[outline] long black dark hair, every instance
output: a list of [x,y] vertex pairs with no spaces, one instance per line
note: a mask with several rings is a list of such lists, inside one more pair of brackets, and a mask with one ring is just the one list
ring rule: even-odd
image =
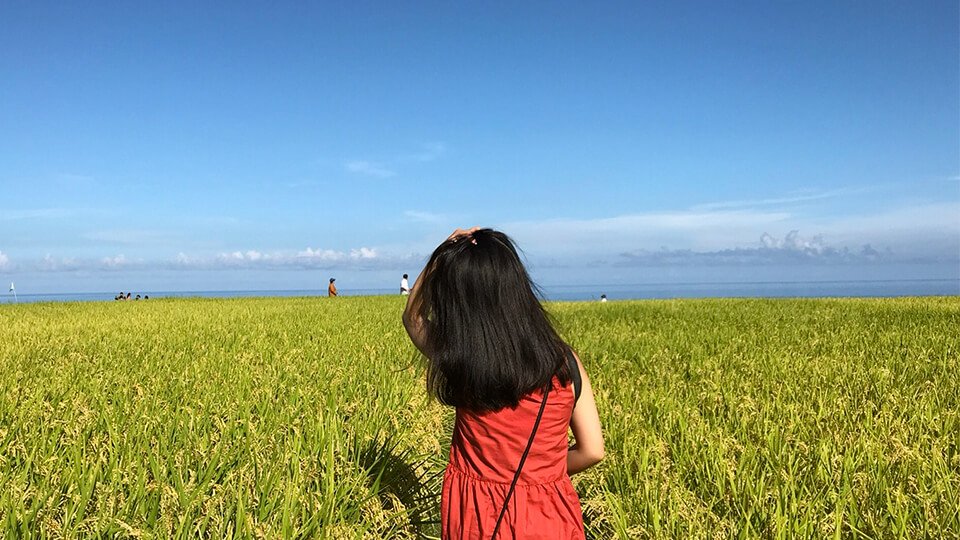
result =
[[536,286],[531,280],[511,239],[502,233],[491,229],[480,229],[467,236],[443,242],[432,254],[418,286],[418,304],[415,308],[425,324],[425,335],[430,355],[427,366],[427,387],[442,403],[478,411],[496,411],[508,406],[515,407],[523,396],[539,388],[546,388],[556,374],[562,384],[569,384],[571,376],[566,359],[569,348],[558,335],[536,293]]

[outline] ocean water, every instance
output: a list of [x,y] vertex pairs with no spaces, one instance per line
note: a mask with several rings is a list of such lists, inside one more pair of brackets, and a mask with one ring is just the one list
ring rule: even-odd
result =
[[[752,297],[776,298],[797,297],[882,297],[923,296],[947,296],[960,295],[960,280],[867,280],[861,281],[756,282],[688,283],[608,284],[560,285],[542,287],[546,300],[563,301],[596,301],[604,293],[609,300],[643,299]],[[202,297],[206,298],[327,296],[325,290],[174,291],[139,291],[134,293],[156,298],[167,297]],[[33,302],[113,301],[117,292],[90,293],[17,294],[16,300],[11,292],[2,296],[0,303]],[[340,289],[341,296],[373,295],[394,295],[397,290],[392,289]]]
[[747,282],[685,283],[579,286],[556,286],[544,289],[545,296],[550,300],[570,301],[599,300],[601,294],[605,294],[608,300],[631,299],[712,298],[772,298],[867,297],[942,296],[960,295],[960,280],[866,280],[860,281]]

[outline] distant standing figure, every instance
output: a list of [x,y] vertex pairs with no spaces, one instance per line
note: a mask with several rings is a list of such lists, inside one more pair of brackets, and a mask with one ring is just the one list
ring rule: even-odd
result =
[[126,295],[125,300],[131,300],[131,293],[128,292]]
[[335,283],[335,278],[330,278],[328,288],[328,296],[331,297],[335,297],[339,294],[335,286],[334,281]]
[[400,286],[401,295],[409,295],[410,291],[408,281],[408,274],[403,274]]
[[139,300],[141,297],[141,296],[139,293],[135,298],[135,300]]
[[602,294],[600,298],[600,302],[607,302],[607,298],[605,294]]

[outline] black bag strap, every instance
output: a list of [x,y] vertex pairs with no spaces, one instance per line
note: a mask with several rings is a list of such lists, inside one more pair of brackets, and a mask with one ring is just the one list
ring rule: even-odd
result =
[[570,350],[567,359],[572,382],[574,386],[575,396],[575,404],[579,399],[582,389],[582,379],[577,360],[571,348]]
[[510,499],[513,493],[521,472],[523,465],[531,447],[545,408],[550,387],[547,387],[544,392],[543,399],[529,439],[526,447],[519,462],[518,467],[507,494],[494,529],[490,540],[495,540],[502,520],[504,516]]

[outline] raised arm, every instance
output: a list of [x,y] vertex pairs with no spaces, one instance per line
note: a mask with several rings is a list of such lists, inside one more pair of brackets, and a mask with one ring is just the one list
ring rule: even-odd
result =
[[[402,317],[403,324],[413,344],[427,357],[431,357],[427,336],[428,322],[423,319],[421,305],[423,298],[421,289],[424,278],[429,274],[429,268],[425,267],[419,274],[410,290]],[[467,229],[457,229],[444,241],[451,241],[455,242],[459,240],[469,238],[471,234],[480,229],[480,227],[474,227]]]
[[402,317],[403,324],[412,342],[420,352],[429,358],[428,348],[426,334],[426,321],[424,321],[420,313],[420,297],[419,292],[423,277],[427,270],[425,267],[424,269],[416,279],[410,291]]
[[570,476],[582,471],[596,464],[604,458],[604,445],[599,417],[591,385],[588,377],[580,359],[575,355],[582,382],[581,395],[575,406],[571,420],[571,427],[576,443],[569,449],[567,457],[567,471]]

